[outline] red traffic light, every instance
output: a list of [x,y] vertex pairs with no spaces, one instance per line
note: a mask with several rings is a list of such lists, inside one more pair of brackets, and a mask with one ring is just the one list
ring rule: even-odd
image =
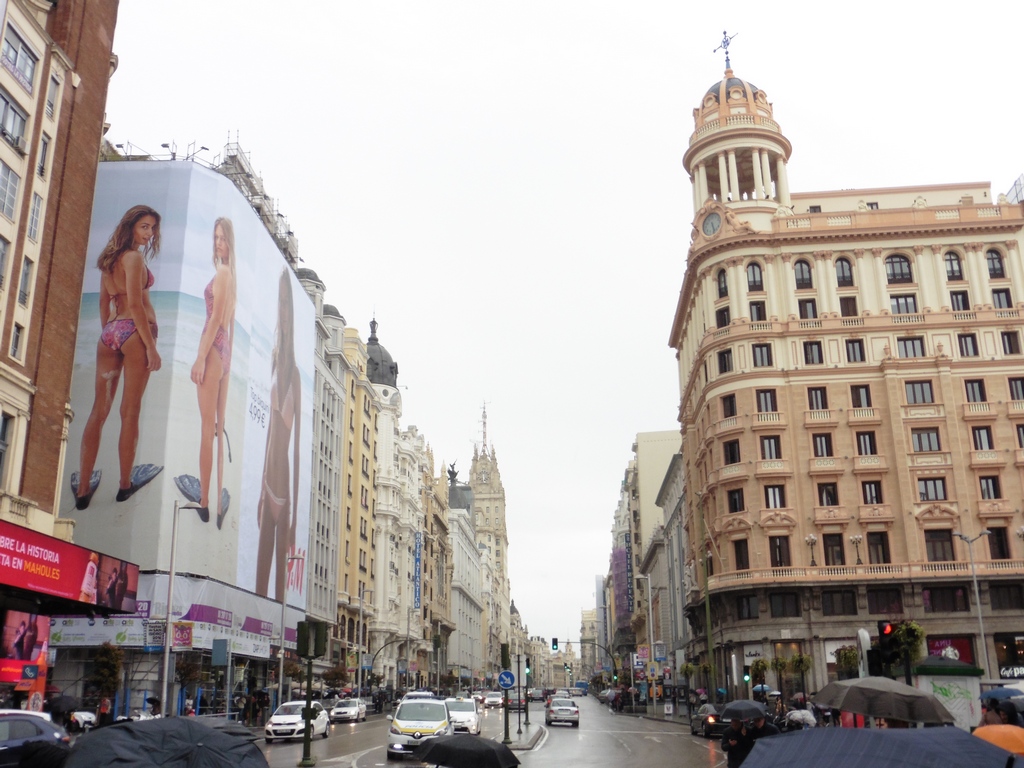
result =
[[879,624],[880,635],[885,636],[890,636],[894,631],[894,625],[890,622],[884,622]]

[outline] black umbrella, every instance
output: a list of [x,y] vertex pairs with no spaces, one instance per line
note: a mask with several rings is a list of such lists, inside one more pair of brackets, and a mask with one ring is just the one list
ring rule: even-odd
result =
[[505,745],[499,742],[468,735],[442,736],[428,740],[415,750],[414,755],[420,761],[450,768],[512,768],[521,763],[515,754]]
[[817,704],[826,704],[834,708],[863,715],[896,719],[904,721],[943,724],[951,724],[955,720],[944,705],[932,694],[897,681],[879,677],[868,677],[855,679],[830,682],[811,698]]
[[791,768],[795,766],[813,766],[817,768],[926,768],[1007,768],[1013,765],[1014,755],[956,727],[919,729],[885,729],[815,728],[757,740],[753,749],[743,763],[743,768]]
[[255,744],[233,735],[214,729],[193,717],[173,717],[124,722],[90,732],[78,738],[63,768],[94,768],[98,766],[117,766],[121,768],[221,768],[228,765],[240,768],[269,768],[266,759]]
[[67,695],[61,695],[53,698],[49,703],[49,709],[51,712],[60,713],[73,711],[81,706],[79,700],[75,697]]
[[720,714],[722,720],[730,720],[734,719],[747,720],[761,718],[766,716],[766,707],[760,702],[752,700],[737,700],[727,704]]

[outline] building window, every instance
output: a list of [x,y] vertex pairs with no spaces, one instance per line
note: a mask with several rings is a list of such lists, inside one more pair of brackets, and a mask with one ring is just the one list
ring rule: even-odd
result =
[[951,530],[926,530],[924,533],[925,539],[927,558],[929,562],[949,562],[954,561]]
[[770,595],[771,614],[773,618],[792,618],[801,616],[799,601],[799,597],[797,593],[775,593]]
[[999,309],[1007,309],[1012,308],[1012,303],[1010,291],[1009,289],[998,289],[992,291],[993,303],[994,308]]
[[734,440],[723,443],[723,463],[727,465],[736,464],[741,461],[740,454],[740,444],[738,440]]
[[867,602],[869,615],[901,615],[903,611],[901,590],[896,588],[867,589]]
[[903,337],[897,339],[898,345],[898,356],[901,358],[916,358],[924,356],[924,339],[921,337]]
[[33,90],[34,74],[38,57],[21,37],[20,37],[9,24],[5,32],[0,57],[4,66],[30,94]]
[[816,457],[833,457],[832,436],[830,433],[812,434],[812,440],[814,455]]
[[762,460],[778,460],[782,459],[781,450],[781,440],[780,436],[762,436],[760,441],[761,445]]
[[877,202],[870,202],[870,201],[866,203],[868,210],[878,210],[879,208],[879,203]]
[[981,494],[982,498],[988,500],[998,499],[1002,498],[999,476],[983,476],[979,478]]
[[723,350],[718,353],[718,370],[719,374],[727,373],[732,371],[732,354],[731,350]]
[[821,213],[822,210],[820,205],[810,205],[808,208],[808,212],[812,214]]
[[6,414],[0,414],[0,487],[5,486],[5,477],[6,457],[9,447],[9,442],[8,442],[12,417]]
[[926,428],[922,429],[915,429],[911,431],[913,451],[916,453],[921,452],[936,452],[941,450],[939,432],[938,428]]
[[867,547],[869,563],[874,564],[886,564],[891,562],[890,557],[889,545],[887,532],[869,532],[867,535]]
[[989,587],[992,610],[1024,610],[1024,592],[1020,584],[998,584],[992,583]]
[[928,501],[947,500],[945,478],[918,478],[918,488],[919,500],[923,502]]
[[756,390],[758,413],[777,412],[777,403],[776,390],[772,389]]
[[40,142],[40,147],[37,168],[37,172],[40,177],[45,177],[51,140],[49,136],[43,133]]
[[20,178],[11,168],[0,160],[0,212],[12,220],[14,216],[17,196],[20,183]]
[[1005,273],[1003,259],[1000,253],[995,250],[988,250],[986,254],[987,265],[990,278],[996,279],[1006,277]]
[[14,147],[24,151],[23,139],[28,116],[16,105],[15,100],[4,90],[0,88],[0,132],[5,140]]
[[1005,560],[1010,559],[1009,541],[1006,527],[989,527],[989,536],[987,537],[989,542],[990,556],[992,560]]
[[717,280],[718,298],[724,298],[728,296],[728,290],[727,275],[725,269],[720,269],[717,274]]
[[788,567],[791,565],[789,541],[789,536],[769,536],[770,561],[772,567]]
[[965,391],[968,402],[987,402],[984,380],[979,379],[973,380],[965,380]]
[[746,539],[734,541],[734,556],[735,570],[749,570],[749,564],[748,543]]
[[737,597],[737,618],[740,620],[751,620],[759,618],[759,610],[758,599],[756,595],[746,595]]
[[850,262],[845,258],[839,258],[835,263],[837,279],[837,287],[849,287],[854,286],[854,282],[852,270]]
[[36,241],[38,237],[41,217],[42,199],[40,195],[34,193],[31,208],[28,232],[29,240]]
[[925,613],[948,612],[967,612],[969,608],[965,587],[927,587],[922,589],[922,597]]
[[21,346],[23,332],[23,328],[20,324],[15,323],[12,330],[12,336],[10,352],[10,356],[16,359],[20,358]]
[[736,513],[745,511],[744,492],[742,488],[732,489],[727,491],[727,501],[730,514],[731,513]]
[[809,410],[827,410],[828,406],[827,389],[824,387],[811,387],[807,389]]
[[754,367],[771,367],[773,363],[772,360],[772,348],[770,344],[755,344],[752,346],[753,354],[753,361]]
[[851,363],[865,362],[865,352],[863,339],[849,339],[845,342],[847,361]]
[[851,403],[853,408],[868,408],[872,407],[872,402],[870,385],[851,385]]
[[767,321],[766,305],[766,301],[753,301],[749,303],[750,318],[752,322],[758,322]]
[[822,614],[825,616],[857,615],[856,592],[852,590],[826,590],[821,593],[822,603]]
[[817,490],[819,506],[825,507],[838,506],[838,492],[836,483],[818,483]]
[[917,314],[916,294],[908,294],[906,295],[895,295],[890,297],[891,310],[892,314]]
[[986,426],[972,428],[972,439],[975,451],[989,451],[995,449],[993,441],[991,428]]
[[1009,386],[1010,398],[1013,400],[1024,400],[1024,378],[1016,377],[1009,379]]
[[1024,424],[1017,424],[1016,427],[1018,447],[1024,448]]
[[804,350],[805,364],[810,365],[819,365],[824,363],[823,356],[822,346],[820,342],[805,342],[803,346]]
[[753,292],[760,292],[764,290],[762,267],[757,262],[753,262],[747,265],[746,271],[748,283],[748,291]]
[[1001,333],[1002,348],[1005,355],[1019,355],[1021,351],[1020,339],[1017,331],[1005,331]]
[[978,356],[978,352],[977,339],[975,334],[957,334],[959,352],[962,357],[971,357]]
[[905,283],[912,283],[913,279],[910,261],[906,256],[898,254],[888,256],[885,260],[885,266],[887,281],[888,284]]
[[909,381],[905,383],[905,391],[908,404],[927,404],[934,403],[934,398],[932,385],[931,381]]
[[767,485],[765,488],[765,500],[766,508],[773,509],[786,508],[785,485]]
[[875,434],[872,430],[868,432],[860,432],[856,433],[856,438],[858,451],[858,455],[865,456],[870,456],[877,455],[877,447]]
[[46,115],[51,118],[54,118],[56,104],[59,91],[60,83],[55,77],[51,77],[46,99],[46,106],[45,104]]
[[33,268],[34,264],[31,259],[25,258],[23,262],[23,266],[21,274],[18,299],[20,305],[27,306],[30,294],[32,283]]
[[807,261],[799,260],[794,265],[795,284],[797,289],[809,289],[813,288],[813,282],[811,268]]
[[842,317],[854,317],[858,316],[857,298],[853,296],[840,297],[840,313]]
[[728,326],[730,322],[730,315],[729,310],[726,306],[716,311],[716,327],[721,328]]
[[875,505],[883,503],[882,490],[880,481],[866,481],[862,483],[862,496],[864,505]]
[[798,311],[800,319],[817,319],[816,302],[814,299],[802,299],[798,301]]
[[721,396],[722,412],[723,418],[728,418],[735,417],[737,413],[736,398],[734,394]]
[[966,291],[951,291],[950,294],[951,309],[954,311],[970,311],[969,293]]
[[960,281],[964,280],[961,262],[959,255],[954,252],[948,252],[944,255],[944,259],[946,270],[947,280],[952,281]]

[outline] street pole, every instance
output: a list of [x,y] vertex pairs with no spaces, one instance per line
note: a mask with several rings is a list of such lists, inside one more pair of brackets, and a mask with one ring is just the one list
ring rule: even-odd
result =
[[970,561],[974,595],[980,634],[979,640],[984,661],[984,670],[986,677],[990,673],[988,652],[982,613],[982,608],[974,558],[972,543],[985,536],[991,535],[991,531],[985,529],[972,539],[962,533],[953,531],[953,535],[964,541],[967,545]]
[[359,597],[360,602],[359,627],[357,634],[357,673],[358,689],[357,698],[361,699],[363,695],[362,691],[363,687],[363,637],[365,633],[364,626],[364,601],[366,592],[374,593],[372,589],[366,589],[361,585]]
[[160,702],[163,716],[166,717],[176,713],[176,709],[169,706],[170,659],[172,644],[172,612],[173,590],[176,568],[176,545],[178,533],[179,510],[184,509],[196,509],[200,506],[196,504],[180,505],[175,499],[172,524],[172,537],[170,553],[166,610],[162,667],[162,689]]
[[281,626],[279,660],[278,683],[278,696],[277,705],[279,706],[285,701],[284,696],[284,676],[285,654],[285,632],[287,601],[287,591],[290,567],[290,563],[294,560],[304,560],[304,556],[288,556],[285,565],[286,574],[285,587],[281,603]]
[[[654,644],[655,640],[654,636],[651,579],[649,574],[641,574],[639,578],[647,580],[647,589],[648,627],[647,631],[648,639],[649,656],[648,661],[648,673],[654,666]],[[651,675],[650,683],[652,687],[652,713],[656,713],[657,699],[657,679],[656,675]]]
[[516,671],[517,695],[517,716],[518,726],[517,735],[522,735],[522,708],[524,700],[522,693],[521,664],[521,654],[516,653]]

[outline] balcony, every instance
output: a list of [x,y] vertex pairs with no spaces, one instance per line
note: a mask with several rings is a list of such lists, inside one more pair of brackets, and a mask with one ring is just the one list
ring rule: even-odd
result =
[[845,524],[851,522],[852,517],[848,509],[842,506],[827,506],[823,507],[814,507],[814,521],[816,525],[839,524]]
[[952,467],[952,456],[950,452],[937,451],[933,452],[912,453],[908,454],[908,465],[913,468],[929,468]]
[[858,520],[861,525],[876,522],[894,522],[895,519],[890,505],[886,504],[879,504],[875,505],[860,505],[858,508]]
[[787,475],[792,475],[792,469],[789,461],[781,459],[774,459],[770,460],[760,460],[755,463],[755,477],[767,477]]
[[848,412],[848,422],[851,427],[882,424],[882,413],[880,408],[867,407],[869,408],[851,408]]
[[938,403],[933,403],[929,404],[917,404],[901,406],[901,414],[903,419],[934,419],[945,418],[945,409],[944,404]]
[[751,476],[751,466],[748,461],[724,466],[711,471],[708,478],[708,486],[713,486],[725,482],[745,481]]
[[838,411],[834,409],[822,409],[816,410],[805,411],[805,418],[804,423],[806,427],[838,426]]
[[784,429],[788,427],[785,413],[776,411],[769,412],[757,412],[752,415],[751,430],[775,429]]
[[991,403],[987,402],[969,402],[963,404],[963,420],[987,420],[991,421],[996,419],[997,414]]
[[714,424],[713,428],[716,438],[728,434],[742,431],[744,427],[741,418],[737,416],[727,418],[723,419]]
[[845,473],[848,462],[847,460],[835,457],[813,457],[808,460],[808,472],[812,475],[829,475],[833,476]]
[[970,466],[976,468],[999,467],[1005,466],[1008,462],[1008,455],[1009,451],[985,450],[981,451],[971,451],[970,456]]
[[854,474],[862,474],[869,473],[874,474],[888,471],[887,457],[879,455],[865,455],[861,456],[855,456],[853,460],[854,461],[853,470]]

